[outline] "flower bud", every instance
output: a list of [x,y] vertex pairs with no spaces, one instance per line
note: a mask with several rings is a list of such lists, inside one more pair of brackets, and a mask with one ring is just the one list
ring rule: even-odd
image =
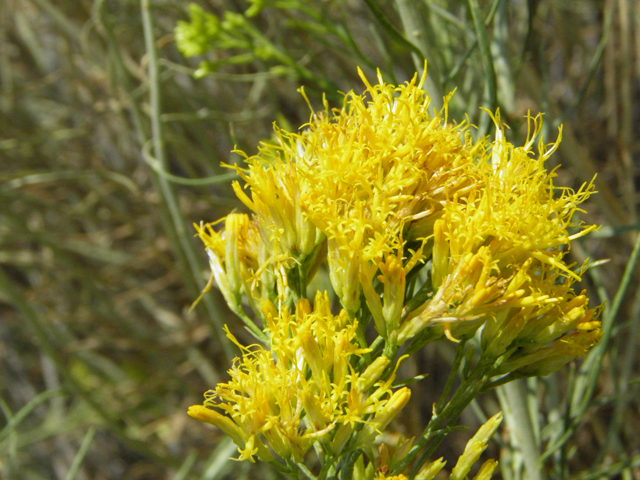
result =
[[239,446],[244,448],[246,439],[245,432],[230,418],[214,410],[202,405],[193,405],[188,408],[188,415],[195,419],[211,424],[219,428]]
[[412,393],[409,388],[403,387],[397,391],[387,400],[382,408],[378,411],[374,417],[358,434],[357,443],[361,445],[366,445],[372,442],[386,427],[408,402]]
[[467,444],[463,452],[451,473],[449,480],[464,480],[472,466],[477,462],[480,456],[486,448],[489,440],[494,434],[502,420],[502,412],[499,412],[493,416],[484,424],[480,428]]
[[493,459],[489,459],[483,463],[478,472],[474,477],[473,480],[490,480],[494,471],[498,465],[497,461]]
[[422,467],[416,476],[414,480],[434,480],[437,474],[442,470],[446,463],[446,461],[440,458]]
[[380,377],[391,361],[386,356],[382,355],[374,360],[360,376],[357,382],[357,388],[359,392],[363,393],[367,392]]
[[381,278],[384,284],[383,293],[383,314],[386,324],[386,337],[398,328],[400,321],[402,310],[404,306],[406,279],[406,272],[402,264],[402,259],[398,255],[388,254],[384,261],[380,263]]

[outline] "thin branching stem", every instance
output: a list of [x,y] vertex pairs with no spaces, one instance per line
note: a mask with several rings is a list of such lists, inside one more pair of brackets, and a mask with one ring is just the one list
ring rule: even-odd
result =
[[[153,23],[150,0],[141,0],[141,6],[145,43],[147,51],[148,61],[150,113],[153,150],[155,159],[157,159],[157,168],[166,171],[167,163],[164,138],[161,120],[161,113],[162,109],[157,51],[153,31]],[[176,196],[166,176],[154,174],[154,176],[160,193],[169,211],[177,245],[185,259],[186,266],[195,283],[200,289],[204,288],[204,281],[201,274],[202,270],[191,242],[192,235],[187,230],[185,221],[178,204]],[[212,327],[212,334],[217,338],[221,345],[225,356],[229,362],[233,357],[233,353],[228,342],[224,341],[222,334],[222,321],[223,313],[210,296],[204,295],[203,299]]]

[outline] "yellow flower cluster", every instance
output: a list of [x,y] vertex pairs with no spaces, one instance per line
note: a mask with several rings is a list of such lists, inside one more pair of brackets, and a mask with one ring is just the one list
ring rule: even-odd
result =
[[341,452],[353,434],[356,445],[367,445],[383,430],[410,398],[410,390],[405,387],[391,391],[394,374],[378,381],[391,360],[380,356],[362,372],[356,372],[351,365],[352,360],[369,352],[358,345],[356,338],[357,324],[350,322],[344,311],[335,316],[330,312],[328,295],[317,293],[313,311],[307,300],[299,301],[294,315],[285,308],[280,316],[270,302],[263,303],[271,337],[271,346],[269,350],[257,345],[249,348],[241,346],[231,334],[227,336],[242,349],[243,353],[230,371],[231,380],[206,393],[204,405],[191,406],[188,415],[220,427],[239,447],[241,458],[252,460],[254,455],[265,462],[274,460],[272,452],[283,459],[301,462],[306,452],[315,441],[320,441],[327,452]]
[[[204,405],[191,407],[189,415],[222,428],[239,446],[242,459],[281,457],[299,462],[315,441],[330,455],[346,446],[370,444],[409,399],[409,389],[390,390],[394,375],[389,366],[401,346],[439,339],[468,340],[477,334],[484,363],[492,368],[490,375],[546,375],[586,352],[602,335],[596,309],[590,309],[584,292],[576,294],[572,286],[584,271],[567,264],[564,257],[572,241],[594,229],[574,220],[580,204],[594,191],[591,184],[574,191],[555,187],[545,163],[560,141],[546,146],[540,138],[541,116],[528,118],[530,130],[525,146],[517,147],[505,140],[504,127],[495,113],[496,139],[472,140],[467,123],[455,124],[448,119],[447,98],[441,111],[429,115],[429,98],[417,76],[404,85],[371,84],[361,75],[367,89],[362,95],[347,93],[342,108],[313,113],[309,123],[297,134],[275,128],[275,141],[261,145],[257,156],[245,157],[247,168],[234,166],[250,193],[235,181],[233,189],[252,214],[233,213],[224,219],[224,230],[207,223],[196,227],[210,257],[213,278],[233,311],[240,315],[256,336],[270,345],[245,348],[230,372],[231,380],[208,392]],[[320,268],[326,268],[342,310],[333,315],[326,293],[316,295],[313,311],[307,299],[307,285]],[[363,332],[370,320],[386,346],[383,356],[366,348]],[[254,324],[242,309],[245,300],[263,327]],[[487,465],[481,478],[488,478],[495,465]],[[364,356],[372,362],[355,361]]]
[[[385,271],[384,265],[389,265],[392,284],[387,289],[397,288],[395,282],[403,283],[407,268],[394,268],[393,264],[402,263],[405,247],[421,248],[421,239],[432,235],[434,221],[441,213],[449,191],[465,192],[474,184],[465,171],[478,150],[462,126],[447,123],[446,112],[431,118],[427,111],[429,99],[416,77],[406,85],[397,87],[381,83],[371,87],[362,76],[368,88],[364,95],[347,94],[342,110],[315,113],[303,133],[288,133],[276,128],[276,144],[262,144],[258,155],[247,159],[248,169],[235,168],[251,190],[250,198],[236,181],[234,187],[239,197],[257,218],[262,241],[275,264],[290,269],[294,261],[303,266],[306,281],[315,271],[318,261],[327,260],[333,287],[347,311],[353,316],[360,306],[361,283],[371,299],[371,278],[378,269]],[[376,323],[382,331],[382,322],[396,323],[404,300],[398,297],[396,306],[387,305],[388,312],[374,307]],[[317,252],[324,254],[323,247],[327,249],[326,257],[318,258]],[[395,296],[388,290],[386,297]]]
[[530,118],[531,132],[526,146],[517,148],[505,141],[499,118],[494,118],[497,130],[496,139],[473,166],[481,183],[462,198],[454,193],[446,203],[441,217],[435,221],[431,265],[432,298],[408,314],[398,332],[398,340],[401,344],[428,326],[439,328],[451,339],[470,335],[482,326],[482,345],[484,354],[504,362],[497,373],[504,373],[518,369],[520,374],[531,375],[547,374],[587,351],[601,337],[600,324],[594,320],[596,310],[587,308],[588,298],[583,294],[575,295],[571,286],[581,276],[562,260],[571,241],[593,230],[595,226],[584,227],[572,219],[577,207],[592,191],[592,185],[584,186],[577,193],[565,188],[556,196],[551,173],[544,168],[544,162],[556,148],[559,140],[548,149],[541,141],[535,156],[531,147],[542,125],[540,117]]
[[[216,282],[236,311],[244,294],[260,318],[259,301],[272,300],[281,308],[290,299],[306,298],[306,285],[325,259],[333,288],[350,318],[359,316],[363,297],[377,331],[388,342],[401,345],[428,328],[435,337],[442,334],[453,340],[470,336],[483,326],[483,345],[494,358],[517,350],[520,361],[506,364],[520,369],[528,365],[521,361],[530,351],[555,345],[546,355],[557,366],[587,350],[600,336],[594,310],[588,309],[585,295],[574,295],[571,284],[581,277],[563,259],[570,241],[596,228],[582,226],[572,217],[593,189],[592,184],[575,191],[553,187],[553,175],[543,165],[558,145],[538,143],[538,154],[533,148],[542,126],[541,117],[529,118],[530,133],[523,148],[507,143],[499,117],[495,117],[496,141],[472,141],[466,125],[448,122],[446,106],[432,117],[428,112],[429,98],[416,77],[405,85],[371,84],[362,76],[367,88],[364,94],[348,93],[340,110],[316,112],[302,133],[288,133],[276,128],[276,143],[262,144],[258,155],[246,159],[249,168],[235,167],[252,192],[249,197],[236,181],[235,191],[254,216],[235,214],[226,218],[225,232],[216,232],[209,224],[198,229],[208,249]],[[429,272],[422,285],[430,290],[421,303],[407,302],[407,275],[426,266]],[[548,369],[540,367],[521,371],[532,373]]]

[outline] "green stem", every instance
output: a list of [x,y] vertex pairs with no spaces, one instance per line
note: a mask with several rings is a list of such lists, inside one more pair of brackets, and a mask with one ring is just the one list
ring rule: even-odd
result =
[[157,175],[164,178],[169,182],[183,185],[194,186],[207,186],[222,183],[227,183],[240,177],[235,172],[216,175],[204,178],[188,178],[174,175],[165,171],[160,164],[159,160],[151,155],[149,152],[150,142],[146,142],[142,149],[142,155],[144,160]]
[[[468,48],[448,74],[442,79],[443,85],[446,85],[455,78],[466,64],[469,57],[478,45],[478,38],[476,37]],[[488,26],[491,22],[498,9],[506,0],[494,0],[494,1],[488,14],[484,21],[485,26]],[[462,26],[466,29],[466,24]]]
[[238,308],[234,308],[233,311],[243,322],[247,328],[255,337],[266,345],[270,344],[269,343],[269,339],[265,333],[254,323],[252,319],[248,317],[241,307]]
[[[4,442],[11,433],[17,430],[18,425],[30,415],[32,411],[42,403],[50,398],[63,393],[63,390],[59,389],[47,390],[36,395],[23,406],[16,414],[12,416],[8,406],[3,404],[3,410],[5,410],[6,422],[5,426],[0,431],[0,442]],[[5,402],[1,398],[0,402]]]
[[526,478],[532,480],[540,480],[544,478],[540,462],[540,446],[532,421],[532,413],[529,407],[529,395],[527,391],[525,380],[520,379],[506,384],[497,389],[498,396],[510,432],[510,443],[523,457],[526,473]]
[[489,97],[489,107],[491,111],[497,107],[497,93],[495,73],[493,66],[493,62],[487,30],[481,16],[480,8],[477,0],[466,0],[472,16],[474,27],[476,32],[481,59],[486,78]]
[[309,257],[303,256],[296,264],[292,270],[289,271],[293,273],[292,286],[294,291],[295,299],[296,304],[298,300],[307,298],[307,272],[305,266]]
[[[420,469],[429,459],[454,425],[462,413],[471,402],[476,398],[487,378],[477,378],[466,388],[459,388],[450,401],[440,414],[434,416],[414,449],[417,447],[422,448],[428,443],[430,444],[424,451],[414,466],[409,477],[413,479]],[[415,457],[417,451],[412,455]]]
[[[494,111],[497,107],[497,95],[496,78],[487,30],[482,19],[479,5],[477,0],[466,0],[471,13],[476,34],[485,77],[487,96],[486,105],[489,110]],[[479,127],[479,134],[484,135],[488,126],[488,120],[487,116],[483,116],[483,120],[486,124],[481,123]]]
[[304,475],[310,480],[318,480],[316,476],[312,474],[312,472],[302,463],[296,463],[297,466]]
[[[365,335],[366,323],[364,320],[365,315],[369,313],[364,305],[359,310],[356,315],[357,321],[356,336],[358,343],[361,348],[369,348],[369,346]],[[372,358],[371,351],[367,351],[367,352],[363,354],[357,365],[363,370],[372,363]]]
[[81,445],[77,453],[74,458],[71,466],[69,469],[65,480],[75,480],[82,463],[92,441],[95,433],[95,427],[91,427],[87,432],[84,437],[82,441]]
[[384,12],[379,7],[375,0],[364,0],[364,1],[376,19],[382,27],[399,45],[412,52],[412,54],[418,54],[422,55],[420,49],[404,37],[402,33],[396,29],[394,25],[389,20]]
[[[164,146],[164,139],[161,122],[161,101],[158,62],[157,54],[153,32],[153,22],[150,10],[150,0],[141,0],[142,21],[143,25],[145,42],[148,56],[148,65],[151,127],[154,156],[157,160],[157,167],[165,172],[167,164]],[[168,209],[178,247],[186,261],[186,266],[193,279],[200,289],[204,288],[204,282],[201,276],[201,267],[191,244],[192,235],[186,230],[186,223],[179,208],[176,197],[167,178],[156,173],[153,177],[161,195]],[[228,363],[234,357],[231,345],[222,339],[222,318],[224,314],[211,297],[204,295],[203,301],[213,326],[213,334],[221,345],[225,356]]]
[[436,407],[436,412],[442,409],[445,401],[449,396],[451,388],[459,370],[464,354],[466,342],[461,342],[458,346],[454,360],[451,368],[450,373],[444,388],[439,402]]
[[479,363],[467,379],[464,379],[451,398],[441,410],[436,409],[427,426],[416,443],[402,461],[400,461],[394,471],[396,474],[404,471],[409,464],[413,461],[421,450],[425,449],[413,468],[410,477],[413,478],[421,467],[440,444],[446,435],[447,430],[453,426],[466,407],[475,399],[489,378],[487,374],[490,369],[489,365]]
[[392,363],[396,357],[398,351],[398,347],[395,343],[391,342],[387,342],[385,345],[383,352],[383,355],[387,357]]
[[346,480],[351,480],[353,477],[353,472],[355,464],[358,459],[362,453],[362,449],[356,449],[355,451],[351,452],[347,458],[343,462],[340,468],[340,478]]

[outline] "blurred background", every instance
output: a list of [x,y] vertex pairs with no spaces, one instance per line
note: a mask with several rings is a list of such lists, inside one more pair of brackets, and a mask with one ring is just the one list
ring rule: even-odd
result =
[[[544,462],[551,478],[640,478],[638,384],[640,288],[632,252],[638,229],[640,90],[640,4],[633,0],[470,0],[461,3],[442,0],[198,0],[199,10],[177,0],[0,0],[0,479],[165,479],[280,478],[263,465],[229,461],[236,448],[217,431],[186,416],[187,406],[201,402],[203,392],[226,378],[235,350],[221,338],[224,323],[245,343],[252,342],[214,289],[190,312],[209,275],[207,259],[191,224],[217,219],[241,207],[230,187],[231,174],[219,164],[241,162],[233,146],[252,154],[260,141],[271,137],[272,123],[294,130],[309,120],[309,107],[296,89],[303,85],[313,108],[322,109],[323,91],[331,107],[341,107],[342,92],[364,90],[356,65],[374,82],[377,67],[386,82],[407,82],[428,58],[428,89],[437,108],[443,95],[457,89],[449,108],[449,119],[477,124],[477,135],[490,132],[488,117],[478,107],[499,108],[512,140],[521,144],[526,132],[525,114],[545,112],[545,139],[554,141],[563,123],[563,141],[549,168],[559,165],[557,184],[576,188],[595,177],[597,193],[585,205],[581,220],[602,225],[600,231],[574,243],[571,254],[578,264],[588,257],[594,264],[581,282],[595,305],[606,301],[607,337],[593,360],[591,386],[579,416],[567,414],[573,386],[584,372],[576,365],[528,386],[539,407],[542,442],[548,450]],[[406,373],[433,372],[415,387],[412,403],[394,430],[412,436],[430,415],[430,406],[446,378],[450,349],[435,346],[420,354]],[[495,393],[484,395],[461,423],[478,426],[483,412],[499,409]],[[445,444],[437,454],[456,459],[471,432]],[[174,30],[179,21],[184,23],[180,53]],[[503,446],[490,452],[509,462]]]

